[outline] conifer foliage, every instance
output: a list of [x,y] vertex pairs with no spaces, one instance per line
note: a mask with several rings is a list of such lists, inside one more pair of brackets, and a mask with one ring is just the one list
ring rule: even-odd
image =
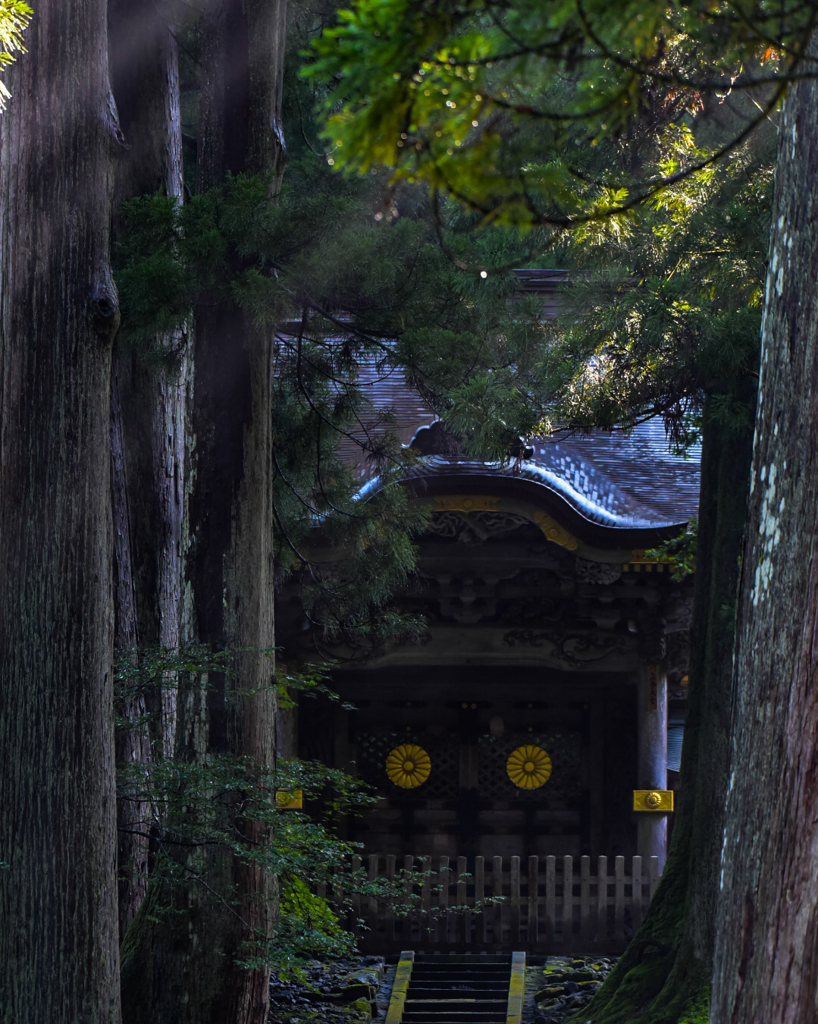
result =
[[[788,80],[814,73],[804,50],[817,14],[813,4],[744,1],[716,6],[704,1],[675,6],[637,0],[621,4],[560,0],[546,9],[535,0],[498,3],[487,0],[460,5],[438,0],[409,5],[405,0],[361,0],[315,43],[316,60],[307,74],[339,84],[327,108],[325,135],[337,166],[362,173],[377,165],[393,168],[396,179],[424,180],[436,191],[454,198],[488,222],[566,227],[607,217],[613,211],[631,208],[664,186],[716,160],[759,125],[780,100]],[[681,117],[701,104],[703,96],[750,93],[759,103],[750,122],[671,169],[655,165],[643,174],[636,152],[628,165],[589,178],[575,158],[577,147],[594,146],[609,138],[631,137],[640,122]]]

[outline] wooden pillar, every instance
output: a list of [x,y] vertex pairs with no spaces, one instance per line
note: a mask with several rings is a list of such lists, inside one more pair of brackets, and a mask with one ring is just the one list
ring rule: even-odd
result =
[[[640,663],[638,687],[638,730],[637,789],[652,789],[663,790],[667,788],[667,680],[663,663],[654,661]],[[667,850],[667,819],[664,814],[656,812],[640,812],[637,817],[638,833],[638,854],[644,858],[658,856],[660,871],[664,866]]]

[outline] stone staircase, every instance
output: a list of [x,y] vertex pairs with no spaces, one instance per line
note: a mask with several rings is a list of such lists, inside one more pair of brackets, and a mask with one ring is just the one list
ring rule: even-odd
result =
[[481,955],[415,954],[410,950],[401,954],[385,1024],[520,1024],[525,980],[525,954]]

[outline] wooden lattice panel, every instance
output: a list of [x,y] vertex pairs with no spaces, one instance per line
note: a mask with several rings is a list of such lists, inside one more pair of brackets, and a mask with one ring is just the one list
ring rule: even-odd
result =
[[[456,798],[459,784],[459,751],[457,745],[443,742],[437,737],[431,737],[422,733],[393,733],[384,734],[362,733],[358,735],[358,769],[362,778],[391,800],[406,799],[414,801],[447,800]],[[404,743],[414,743],[426,750],[431,759],[431,769],[428,779],[421,785],[413,789],[402,789],[389,781],[386,772],[386,758],[393,749]]]
[[[557,731],[548,733],[517,733],[497,737],[486,735],[479,737],[479,754],[478,785],[481,798],[491,801],[523,800],[537,802],[547,806],[575,804],[580,798],[582,787],[581,740],[579,732]],[[508,776],[506,765],[509,756],[516,748],[532,743],[544,749],[551,759],[551,774],[547,782],[538,789],[524,790],[515,785]]]

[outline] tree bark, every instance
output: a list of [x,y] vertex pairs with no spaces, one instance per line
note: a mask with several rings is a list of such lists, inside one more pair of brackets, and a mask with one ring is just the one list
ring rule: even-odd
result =
[[[116,647],[178,650],[182,634],[186,385],[188,369],[187,330],[155,339],[150,353],[117,340],[114,355],[111,410],[112,472],[117,582],[115,589]],[[161,192],[183,202],[183,181],[178,48],[170,23],[153,0],[110,0],[108,16],[112,84],[127,148],[117,167],[115,206],[133,197]],[[174,754],[176,719],[176,680],[170,679],[158,690],[140,691],[122,701],[121,715],[128,723],[117,730],[117,763],[145,763]],[[122,795],[118,803],[120,936],[124,934],[146,893],[148,881],[148,830],[152,812],[151,804],[135,790]],[[170,356],[162,362],[156,357],[163,352]]]
[[[186,403],[190,356],[187,326],[169,336],[154,339],[152,353],[120,345],[116,351],[124,430],[123,438],[131,557],[134,580],[137,643],[176,650],[182,638],[182,596],[185,541]],[[114,92],[128,149],[117,170],[115,199],[118,204],[132,197],[160,192],[183,203],[183,174],[178,47],[171,28],[153,0],[109,0],[109,42],[113,73]],[[159,756],[173,756],[175,741],[175,689],[171,686],[150,709],[154,720],[153,746]]]
[[815,812],[818,789],[818,651],[815,640],[818,623],[818,448],[814,442],[818,425],[818,318],[816,311],[818,200],[818,84],[808,80],[792,87],[782,111],[774,200],[748,527],[743,559],[737,633],[731,771],[724,832],[712,1019],[716,1024],[801,1023],[818,1019],[818,829]]
[[128,149],[118,165],[115,197],[117,203],[135,196],[159,192],[181,199],[183,187],[182,172],[182,147],[178,47],[174,32],[174,22],[166,5],[152,0],[109,0],[109,46],[112,85]]
[[0,805],[2,812],[0,895],[0,1019],[6,1024],[47,1021],[57,1024],[117,1024],[119,1013],[112,681],[112,588],[109,435],[110,348],[118,320],[117,298],[108,263],[113,160],[120,136],[108,80],[105,0],[40,0],[26,38],[27,51],[9,72],[13,97],[0,123],[0,563],[3,568],[0,585]]
[[[258,764],[272,766],[275,761],[275,699],[272,687],[274,630],[273,605],[272,426],[273,345],[271,333],[253,327],[239,309],[223,305],[212,309],[206,299],[197,312],[194,403],[196,469],[191,501],[192,556],[190,570],[198,638],[217,647],[232,646],[246,649],[236,657],[236,676],[212,678],[208,701],[210,751],[248,756]],[[212,43],[219,25],[231,25],[228,45],[211,51],[211,74],[203,90],[199,180],[202,188],[217,187],[228,172],[265,173],[275,181],[283,166],[281,108],[286,2],[267,3],[220,0],[211,5],[205,33]],[[248,924],[258,936],[272,938],[274,881],[266,869],[221,858],[220,874],[240,895],[244,925],[222,911],[214,925],[235,957],[249,937]],[[269,991],[268,970],[240,971],[222,959],[222,1018],[251,1022],[266,1020]],[[220,127],[219,145],[214,147],[211,120]],[[263,841],[257,829],[252,838]]]
[[[110,422],[111,444],[111,490],[114,536],[114,641],[117,652],[131,651],[129,658],[136,663],[137,628],[136,597],[134,583],[127,466],[118,369],[115,358],[112,369]],[[148,832],[152,809],[141,784],[117,794],[117,870],[119,935],[121,939],[147,892],[149,851]],[[119,695],[116,702],[117,720],[115,731],[115,761],[117,766],[124,764],[148,764],[152,758],[144,691],[139,687],[133,694]]]
[[[272,337],[248,323],[240,310],[215,293],[204,296],[196,311],[192,432],[195,448],[190,491],[191,545],[188,566],[196,639],[217,649],[235,649],[232,674],[210,673],[205,691],[195,684],[179,692],[178,757],[203,764],[217,755],[244,758],[260,766],[275,764],[275,700],[273,686],[273,556],[271,412],[273,356]],[[270,971],[243,969],[235,964],[271,939],[274,913],[274,880],[267,869],[241,862],[227,850],[210,848],[194,854],[185,862],[201,882],[184,895],[186,916],[169,915],[158,928],[152,921],[163,890],[157,881],[129,933],[123,975],[125,1020],[133,1024],[266,1024]],[[259,3],[236,0],[211,0],[205,11],[197,190],[220,187],[228,173],[267,173],[274,187],[283,162],[280,120],[281,67],[261,67],[261,60],[283,60],[284,1]],[[241,823],[252,841],[264,842],[264,833],[250,822]],[[272,135],[273,141],[256,138],[259,130]]]
[[[705,1019],[715,942],[715,912],[729,756],[729,714],[732,690],[732,654],[736,594],[749,479],[755,376],[751,374],[735,382],[716,382],[705,403],[696,578],[691,636],[690,694],[681,770],[681,786],[671,847],[663,878],[642,925],[614,971],[586,1011],[596,1024],[674,1024],[681,1019]],[[728,424],[713,411],[716,404],[723,408],[726,397],[732,402],[733,420]]]

